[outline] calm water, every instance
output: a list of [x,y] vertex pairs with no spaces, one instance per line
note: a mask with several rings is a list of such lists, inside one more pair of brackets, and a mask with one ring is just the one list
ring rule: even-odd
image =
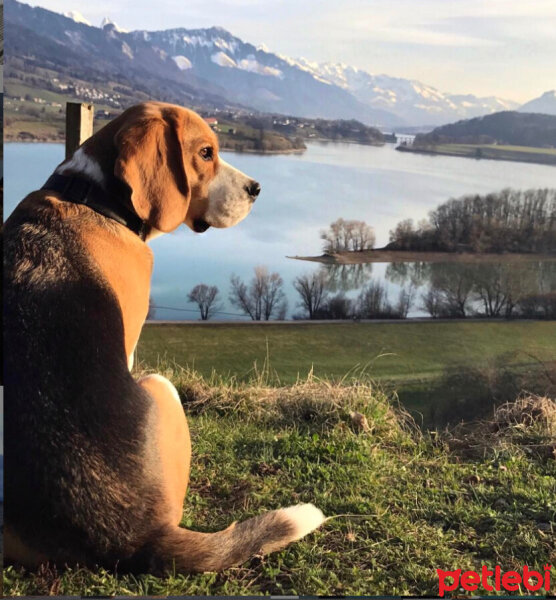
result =
[[[312,144],[303,155],[272,156],[224,153],[226,160],[258,180],[262,186],[262,192],[248,218],[237,226],[227,230],[210,230],[200,236],[185,228],[151,242],[155,257],[152,294],[156,305],[185,309],[181,311],[157,308],[156,319],[196,319],[198,314],[187,301],[187,294],[196,283],[216,284],[220,289],[223,313],[218,318],[233,318],[239,311],[228,303],[229,280],[232,273],[248,280],[255,265],[264,265],[282,275],[289,303],[289,315],[296,311],[297,296],[291,285],[296,276],[320,268],[318,264],[286,259],[287,255],[314,255],[322,253],[319,232],[339,217],[363,220],[375,227],[378,247],[387,244],[389,231],[402,219],[412,218],[416,221],[427,216],[428,212],[447,199],[470,193],[487,193],[509,187],[520,189],[556,186],[556,168],[548,166],[397,153],[391,145],[380,148],[351,144],[324,143]],[[63,146],[52,144],[5,144],[5,215],[9,213],[27,193],[40,187],[63,157]],[[370,277],[384,278],[386,264],[374,264],[349,273],[352,288],[347,294],[353,296],[361,284]],[[393,300],[397,294],[397,286],[389,284]]]

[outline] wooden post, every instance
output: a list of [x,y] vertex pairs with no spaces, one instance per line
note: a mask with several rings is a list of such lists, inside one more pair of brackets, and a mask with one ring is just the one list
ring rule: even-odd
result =
[[84,103],[66,102],[66,159],[72,156],[76,149],[87,139],[92,136],[93,130],[94,108],[92,104]]

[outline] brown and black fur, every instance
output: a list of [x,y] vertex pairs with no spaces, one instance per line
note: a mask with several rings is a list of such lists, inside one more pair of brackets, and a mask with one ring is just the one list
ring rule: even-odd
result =
[[[151,403],[129,373],[125,358],[122,318],[118,301],[82,246],[76,224],[83,225],[77,214],[75,222],[63,218],[56,200],[42,198],[33,193],[9,218],[4,229],[5,414],[5,521],[8,528],[14,530],[23,543],[29,542],[37,552],[63,561],[87,563],[99,561],[110,563],[135,554],[149,535],[144,522],[150,522],[159,498],[156,479],[156,458],[147,454],[145,440],[150,419]],[[84,208],[71,206],[69,211],[85,213],[85,218],[100,220],[105,219]],[[89,335],[94,322],[94,336]]]
[[[182,409],[163,384],[161,390],[131,376],[128,361],[147,313],[152,256],[147,246],[130,230],[84,206],[66,202],[59,194],[42,190],[26,196],[4,225],[5,472],[5,558],[34,568],[43,561],[155,572],[219,570],[242,562],[257,552],[278,550],[320,525],[322,513],[308,504],[309,512],[271,511],[210,535],[178,528],[189,468],[189,435]],[[96,153],[109,181],[118,171],[113,164],[119,152],[111,141],[116,130],[121,138],[130,119],[134,138],[125,140],[128,164],[144,149],[136,131],[146,123],[150,129],[165,126],[175,146],[185,151],[186,123],[200,135],[214,136],[196,115],[168,105],[148,104],[130,110],[88,141],[88,152]],[[149,136],[143,144],[152,144],[145,152],[164,161],[161,169],[151,167],[152,177],[165,177],[165,182],[143,182],[145,170],[134,167],[138,180],[126,180],[133,198],[139,196],[145,214],[152,213],[156,229],[177,215],[181,221],[194,221],[202,206],[202,196],[184,198],[182,191],[191,187],[175,156],[166,157],[165,136]],[[183,422],[183,434],[169,455],[183,457],[183,477],[179,472],[174,483],[168,476],[161,439],[166,439],[163,405],[166,401]],[[152,189],[161,190],[166,184],[170,190],[168,196],[152,198]]]

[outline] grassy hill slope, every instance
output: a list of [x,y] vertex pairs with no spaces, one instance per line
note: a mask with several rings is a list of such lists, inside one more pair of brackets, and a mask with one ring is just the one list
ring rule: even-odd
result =
[[[43,568],[34,574],[11,566],[4,570],[6,595],[205,595],[275,594],[350,595],[438,595],[437,569],[480,569],[482,564],[520,570],[524,563],[538,570],[556,559],[556,462],[551,451],[556,444],[556,409],[553,401],[534,397],[500,409],[489,421],[450,435],[423,436],[377,387],[366,381],[340,386],[309,380],[287,388],[268,387],[260,379],[243,384],[204,380],[190,371],[162,369],[176,383],[190,421],[194,448],[191,482],[181,524],[204,531],[215,531],[262,511],[303,501],[315,502],[328,516],[349,515],[331,519],[316,533],[278,553],[263,558],[257,557],[227,572],[189,576],[173,574],[167,577],[117,575],[101,570]],[[355,427],[349,411],[364,413],[370,427],[365,431]]]

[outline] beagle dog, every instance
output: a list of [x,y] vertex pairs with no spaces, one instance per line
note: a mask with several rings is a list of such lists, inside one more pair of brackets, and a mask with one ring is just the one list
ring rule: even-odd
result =
[[147,241],[160,234],[173,231],[183,223],[196,232],[233,226],[248,214],[261,186],[219,158],[216,135],[196,113],[178,106],[151,102],[129,108],[87,141],[67,160],[60,165],[41,190],[29,194],[14,211],[4,226],[5,430],[5,559],[34,568],[41,563],[97,565],[141,572],[196,572],[220,570],[243,562],[256,553],[275,551],[313,531],[325,520],[320,510],[308,503],[268,512],[214,533],[200,533],[179,527],[189,475],[191,449],[187,421],[175,386],[161,375],[150,375],[137,380],[129,373],[132,356],[148,310],[149,286],[153,260]]

